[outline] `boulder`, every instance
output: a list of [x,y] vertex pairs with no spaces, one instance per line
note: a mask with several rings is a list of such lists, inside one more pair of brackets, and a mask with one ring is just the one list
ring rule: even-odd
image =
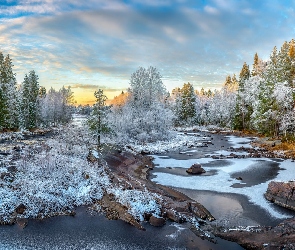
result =
[[268,186],[268,188],[265,194],[265,198],[270,201],[276,204],[281,206],[295,211],[295,182],[291,181],[287,182],[279,182],[271,181]]
[[16,206],[15,212],[18,214],[23,214],[26,209],[26,206],[24,204],[20,204],[17,208]]
[[152,215],[149,220],[149,221],[152,226],[159,227],[163,226],[165,223],[165,219],[161,217],[156,217]]
[[186,170],[187,173],[195,175],[197,175],[207,172],[202,168],[201,164],[193,164],[190,168]]

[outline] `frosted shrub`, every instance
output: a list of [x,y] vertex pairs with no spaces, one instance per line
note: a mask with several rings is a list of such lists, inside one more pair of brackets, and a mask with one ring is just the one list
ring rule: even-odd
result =
[[151,193],[146,190],[142,191],[136,190],[111,189],[110,192],[114,194],[117,200],[122,204],[128,207],[129,207],[129,213],[141,221],[143,221],[145,217],[143,217],[145,213],[150,213],[156,216],[159,216],[160,212],[160,206],[158,202],[160,198],[158,195]]

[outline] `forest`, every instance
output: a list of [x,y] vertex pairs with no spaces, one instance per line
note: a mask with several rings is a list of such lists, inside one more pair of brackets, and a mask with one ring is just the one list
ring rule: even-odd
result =
[[171,130],[176,127],[201,126],[213,126],[237,130],[250,131],[269,136],[281,136],[286,140],[294,140],[295,124],[294,106],[295,94],[294,90],[295,72],[295,42],[294,39],[283,44],[279,50],[275,46],[268,59],[264,61],[255,53],[252,67],[244,63],[238,76],[229,74],[220,90],[195,90],[191,83],[184,83],[182,87],[174,88],[170,94],[166,88],[159,72],[155,67],[139,68],[131,75],[129,89],[110,101],[110,105],[105,104],[107,99],[102,90],[95,91],[96,103],[92,106],[74,106],[74,97],[70,87],[62,87],[59,91],[52,88],[47,90],[39,84],[39,78],[34,70],[26,74],[22,83],[17,84],[13,68],[12,60],[8,54],[5,58],[0,52],[0,131],[15,131],[21,129],[31,129],[39,127],[49,127],[70,122],[73,112],[89,114],[88,125],[100,142],[101,136],[107,140],[122,144],[134,141],[141,143],[170,139],[172,135]]
[[[108,108],[105,104],[105,97],[101,89],[100,95],[96,92],[97,102],[94,106],[94,110],[91,116],[92,128],[96,135],[106,133],[119,143],[126,143],[134,141],[143,143],[169,139],[171,128],[180,127],[205,126],[214,126],[236,130],[249,131],[267,136],[282,136],[285,141],[294,141],[295,123],[294,105],[295,97],[294,87],[295,75],[295,42],[293,38],[290,42],[284,42],[279,52],[275,46],[267,61],[261,60],[256,52],[251,70],[245,62],[242,67],[238,79],[235,74],[227,76],[221,89],[212,91],[210,89],[206,91],[202,88],[200,91],[194,90],[193,85],[188,82],[181,87],[172,90],[171,95],[166,89],[161,79],[161,75],[156,68],[152,67],[139,69],[131,75],[130,86],[127,92],[123,92],[113,100]],[[98,127],[93,126],[98,116],[100,120]],[[86,108],[77,107],[83,113]]]

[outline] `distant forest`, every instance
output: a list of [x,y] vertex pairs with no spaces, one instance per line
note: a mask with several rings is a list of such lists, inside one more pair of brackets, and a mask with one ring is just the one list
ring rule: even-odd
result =
[[100,92],[103,103],[96,103],[93,107],[87,106],[74,107],[73,93],[70,87],[57,90],[52,88],[47,91],[44,87],[40,86],[38,76],[33,70],[26,74],[22,83],[18,85],[12,69],[13,65],[11,58],[0,53],[0,130],[4,131],[52,126],[69,122],[74,111],[86,114],[91,114],[92,120],[99,119],[108,129],[104,130],[121,141],[136,140],[141,142],[167,139],[170,135],[167,131],[180,126],[206,126],[210,125],[238,130],[251,131],[271,136],[282,136],[289,140],[294,139],[295,127],[295,115],[294,111],[295,97],[294,85],[295,81],[295,42],[293,38],[292,40],[281,45],[280,51],[275,46],[268,60],[264,61],[260,59],[257,52],[254,56],[253,64],[251,68],[244,62],[239,75],[227,76],[221,90],[207,90],[195,91],[191,83],[186,83],[181,87],[173,89],[171,93],[167,91],[162,81],[161,76],[157,69],[153,67],[146,68],[140,68],[131,75],[129,89],[113,99],[110,106],[106,105],[103,91]]

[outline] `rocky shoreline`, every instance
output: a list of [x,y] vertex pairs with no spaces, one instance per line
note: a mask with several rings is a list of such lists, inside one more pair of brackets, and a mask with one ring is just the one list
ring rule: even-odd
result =
[[[155,216],[151,214],[144,214],[144,220],[149,222],[153,226],[163,226],[167,220],[173,221],[177,223],[187,222],[191,223],[191,230],[197,235],[210,241],[214,240],[214,235],[227,240],[236,242],[247,249],[272,249],[274,248],[295,249],[295,219],[290,219],[285,221],[274,227],[239,228],[232,230],[214,227],[212,223],[206,223],[214,220],[214,218],[204,206],[184,194],[173,189],[153,182],[149,180],[149,171],[154,167],[151,157],[146,154],[150,152],[143,152],[136,154],[118,149],[112,148],[108,148],[102,154],[104,157],[103,162],[98,162],[98,165],[102,165],[107,164],[105,170],[111,178],[111,182],[115,185],[119,185],[127,190],[137,190],[142,191],[146,190],[157,195],[161,209],[160,216]],[[141,230],[144,230],[142,223],[128,212],[129,208],[119,202],[112,193],[105,192],[102,198],[93,202],[91,206],[93,210],[105,212],[104,213],[108,219],[120,219],[132,225]],[[229,147],[226,149],[232,153],[228,155],[214,155],[210,156],[217,159],[253,157],[258,158],[263,157],[274,158],[278,157],[283,158],[291,158],[289,155],[284,157],[281,152],[277,152],[273,150],[273,142],[269,141],[270,146],[263,148],[264,139],[259,139],[252,143],[256,146],[260,148],[235,148]],[[26,208],[21,204],[15,210],[15,215],[10,224],[16,223],[23,229],[27,224],[27,219],[20,218],[23,212]],[[284,203],[285,195],[278,200],[279,195],[270,189],[266,194],[266,198],[276,203]],[[14,160],[14,156],[18,154],[21,149],[16,147],[11,152],[11,164]],[[8,178],[14,170],[12,164],[8,174],[2,174],[1,178]],[[89,154],[88,161],[93,162],[101,160]],[[68,210],[56,215],[74,215],[74,212]],[[226,140],[218,142],[218,147],[226,147]],[[293,187],[286,193],[293,199],[290,195],[294,191]],[[243,151],[249,153],[246,155],[242,155],[238,153]],[[223,135],[233,135],[229,133],[219,133]],[[195,166],[198,171],[200,166]],[[39,136],[44,137],[43,133]],[[8,154],[6,151],[2,154]]]
[[[201,226],[198,228],[192,226],[192,231],[197,235],[211,240],[216,236],[227,240],[236,242],[243,247],[247,249],[295,249],[295,218],[289,219],[274,227],[269,227],[261,226],[253,228],[237,228],[231,230],[212,226],[213,224],[208,223],[204,220],[212,221],[214,218],[207,209],[197,202],[191,199],[185,195],[171,188],[156,184],[150,181],[148,177],[149,173],[153,166],[151,157],[144,155],[148,152],[144,152],[135,155],[128,152],[123,152],[119,150],[106,153],[105,159],[113,175],[114,182],[125,180],[126,188],[137,189],[141,190],[146,188],[153,193],[159,194],[162,198],[162,204],[161,218],[156,219],[150,215],[146,214],[145,219],[155,226],[160,226],[164,224],[167,219],[180,223],[187,221],[192,222],[197,217]],[[221,155],[213,156],[217,159],[230,158],[238,158],[253,157],[258,158],[262,157],[273,158],[292,158],[288,156],[285,157],[271,150],[271,148],[246,148],[242,147],[238,148],[227,148],[233,153],[226,156]],[[143,229],[139,223],[124,216],[126,213],[126,207],[124,214],[124,209],[120,208],[116,205],[110,205],[108,202],[104,203],[103,199],[101,204],[109,219],[121,219],[135,226],[140,229]],[[108,212],[109,207],[116,208],[114,213],[118,216],[112,217]],[[256,140],[253,144],[258,147],[262,145],[260,140]],[[239,155],[234,152],[247,151],[248,155]]]
[[[154,226],[163,226],[166,220],[170,220],[178,223],[191,222],[196,234],[203,237],[207,237],[210,241],[210,235],[205,233],[201,229],[194,226],[194,224],[204,224],[206,220],[211,222],[215,219],[206,208],[199,203],[191,199],[182,193],[168,187],[154,183],[148,179],[149,172],[153,167],[152,157],[140,154],[135,155],[129,152],[123,152],[120,150],[112,150],[103,154],[109,170],[113,183],[116,184],[120,183],[120,185],[127,189],[146,190],[158,195],[161,208],[161,213],[160,217],[156,217],[150,214],[145,214],[144,219]],[[120,219],[144,231],[143,225],[128,213],[128,208],[117,202],[113,198],[112,194],[106,194],[98,203],[101,207],[107,218],[112,219]]]

